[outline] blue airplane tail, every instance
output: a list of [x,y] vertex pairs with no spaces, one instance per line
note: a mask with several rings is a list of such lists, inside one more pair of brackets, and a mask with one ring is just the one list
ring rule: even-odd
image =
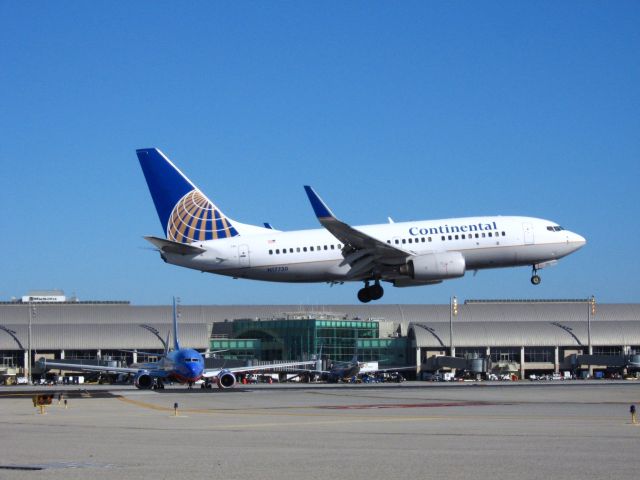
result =
[[175,296],[173,299],[173,350],[181,350],[178,334],[178,316]]
[[194,242],[234,237],[239,235],[232,222],[157,148],[136,150],[139,160],[159,217],[167,239],[180,243],[189,244]]

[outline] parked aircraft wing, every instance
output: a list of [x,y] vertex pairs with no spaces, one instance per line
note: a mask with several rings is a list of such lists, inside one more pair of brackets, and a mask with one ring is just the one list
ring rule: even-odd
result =
[[51,362],[43,358],[41,358],[38,362],[41,368],[45,369],[57,368],[62,369],[86,371],[93,372],[116,373],[132,373],[134,374],[139,372],[143,369],[138,368],[122,367],[114,367],[94,365],[72,362]]
[[396,372],[398,371],[414,371],[416,370],[416,366],[402,366],[398,367],[392,367],[380,369],[374,369],[370,371],[366,372],[369,373],[371,372],[376,373]]
[[202,377],[209,378],[218,376],[222,371],[234,373],[256,372],[258,371],[273,370],[303,365],[315,364],[315,361],[301,361],[295,362],[279,363],[255,366],[225,368],[209,369],[205,369]]

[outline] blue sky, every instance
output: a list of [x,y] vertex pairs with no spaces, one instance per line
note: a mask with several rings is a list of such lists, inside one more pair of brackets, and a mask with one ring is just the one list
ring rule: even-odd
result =
[[176,294],[187,304],[258,303],[312,304],[355,303],[358,283],[339,286],[272,284],[208,275],[164,264],[141,237],[163,233],[135,155],[135,148],[158,146],[230,217],[246,223],[272,222],[280,230],[318,227],[301,185],[312,184],[340,218],[352,224],[384,223],[389,215],[397,221],[491,214],[536,216],[551,219],[589,239],[585,248],[542,273],[542,285],[531,286],[529,268],[484,271],[434,287],[387,289],[383,303],[446,303],[451,294],[462,298],[583,298],[593,294],[600,302],[639,302],[638,270],[640,148],[640,2],[168,2],[0,1],[0,183],[4,258],[0,286],[1,301],[34,289],[60,288],[83,299],[127,299],[136,304],[166,304]]

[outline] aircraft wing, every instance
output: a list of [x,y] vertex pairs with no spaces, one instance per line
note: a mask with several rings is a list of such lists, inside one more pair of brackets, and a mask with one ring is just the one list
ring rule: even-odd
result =
[[365,372],[366,373],[384,373],[388,372],[409,371],[414,371],[416,370],[416,366],[404,366],[400,367],[393,367],[380,369],[376,369]]
[[41,368],[45,369],[55,368],[93,372],[114,373],[121,373],[134,374],[139,372],[144,369],[139,368],[123,367],[114,367],[93,365],[74,362],[51,362],[43,358],[37,361]]
[[218,376],[222,371],[234,373],[256,372],[258,371],[275,370],[303,365],[315,364],[315,361],[303,361],[299,362],[294,362],[270,364],[255,366],[225,368],[209,369],[205,369],[202,377],[209,378]]
[[370,236],[337,219],[328,207],[310,186],[304,186],[305,190],[319,222],[333,235],[345,245],[342,252],[344,260],[340,266],[348,264],[352,267],[347,275],[354,278],[366,275],[377,266],[404,264],[406,257],[412,255],[411,252],[395,247]]

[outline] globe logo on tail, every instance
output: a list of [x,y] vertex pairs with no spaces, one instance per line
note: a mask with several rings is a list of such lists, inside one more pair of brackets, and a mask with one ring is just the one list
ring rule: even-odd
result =
[[167,228],[167,236],[170,240],[181,243],[190,244],[194,242],[219,239],[237,236],[237,232],[226,217],[198,190],[192,190],[182,197],[175,206],[169,218]]

